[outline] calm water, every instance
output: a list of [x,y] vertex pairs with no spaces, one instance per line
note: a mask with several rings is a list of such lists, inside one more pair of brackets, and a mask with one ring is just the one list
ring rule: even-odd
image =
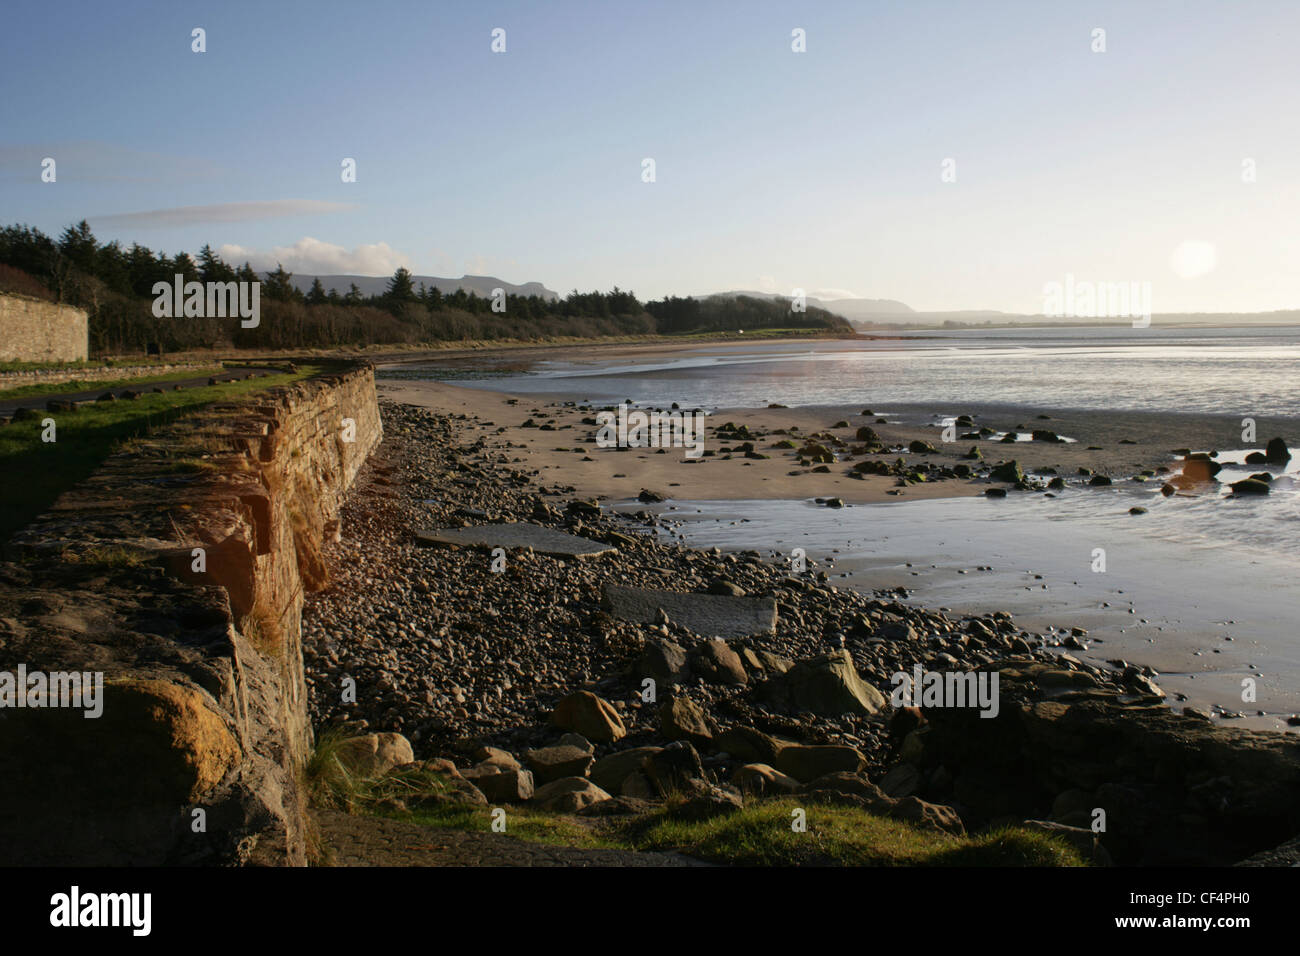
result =
[[[1027,404],[1042,408],[1121,409],[1227,413],[1260,416],[1300,415],[1300,327],[1224,329],[1164,329],[1154,326],[1145,330],[1128,327],[909,333],[907,339],[816,342],[781,344],[703,346],[664,357],[614,361],[584,358],[578,348],[572,360],[540,362],[530,372],[491,376],[462,384],[522,393],[561,394],[603,402],[631,399],[638,403],[680,403],[691,408],[760,407],[772,402],[795,405],[918,403]],[[404,366],[403,376],[449,380],[457,373],[433,366]]]
[[[777,552],[804,546],[810,555],[835,556],[842,584],[867,588],[905,584],[920,603],[973,611],[1008,608],[1029,623],[1085,623],[1101,641],[1093,649],[1100,659],[1117,655],[1161,670],[1167,690],[1185,693],[1195,703],[1268,716],[1244,721],[1280,728],[1281,716],[1300,709],[1300,547],[1300,459],[1298,454],[1277,476],[1268,497],[1227,499],[1214,495],[1162,498],[1156,483],[1067,492],[1057,498],[1016,494],[1002,501],[968,498],[883,504],[833,511],[802,501],[668,503],[684,521],[677,531],[694,545]],[[717,409],[768,405],[933,405],[948,412],[966,405],[1030,405],[1036,408],[1216,413],[1264,417],[1300,418],[1300,327],[1165,329],[1129,327],[910,333],[906,339],[751,345],[706,345],[665,356],[613,361],[581,355],[470,380],[444,366],[405,366],[400,374],[544,397]],[[1240,464],[1246,449],[1220,450],[1225,484],[1261,469]],[[1261,701],[1250,707],[1238,700],[1240,679],[1248,674],[1260,681]],[[1091,554],[1104,547],[1111,562],[1106,574],[1091,573]],[[1140,503],[1150,513],[1134,518],[1127,509]],[[1294,450],[1300,435],[1286,434]]]

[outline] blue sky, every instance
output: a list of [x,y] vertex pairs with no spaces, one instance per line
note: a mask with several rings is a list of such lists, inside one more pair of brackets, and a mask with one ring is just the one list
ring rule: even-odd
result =
[[[1280,2],[840,2],[534,3],[29,3],[7,11],[0,58],[0,222],[26,222],[53,233],[86,216],[99,236],[191,253],[206,242],[261,265],[280,259],[296,271],[388,273],[399,263],[423,274],[487,273],[558,289],[628,287],[645,297],[747,288],[901,299],[917,309],[1039,310],[1045,283],[1064,280],[1151,281],[1155,311],[1244,311],[1300,307],[1300,90],[1294,62],[1300,3]],[[340,182],[342,158],[357,159],[357,183]],[[40,182],[40,160],[56,159],[57,183]],[[191,52],[192,28],[206,29],[207,53]],[[791,29],[806,30],[807,53],[791,52]],[[506,29],[506,53],[490,51],[494,27]],[[1106,53],[1091,52],[1093,29],[1106,30]],[[656,182],[641,182],[641,161],[655,159]],[[941,181],[941,163],[956,161],[956,182]],[[1255,162],[1256,182],[1242,182],[1243,160]]]

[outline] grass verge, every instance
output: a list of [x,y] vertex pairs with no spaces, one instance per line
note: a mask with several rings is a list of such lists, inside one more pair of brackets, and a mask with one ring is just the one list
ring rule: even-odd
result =
[[[670,807],[629,823],[623,839],[637,850],[674,850],[709,862],[750,866],[838,865],[851,866],[1085,866],[1077,852],[1058,838],[1010,826],[968,836],[954,836],[872,814],[857,808],[802,803],[794,797],[754,803],[737,812],[701,821],[680,820]],[[796,809],[806,812],[806,832],[796,832],[791,828]]]
[[[573,847],[676,852],[724,866],[889,866],[1052,867],[1088,865],[1078,852],[1058,837],[1014,827],[1001,827],[973,835],[957,836],[921,828],[855,808],[801,803],[796,797],[754,802],[738,811],[704,820],[683,819],[673,803],[633,817],[579,818],[518,806],[507,807],[508,835],[525,841]],[[345,735],[333,729],[321,735],[304,775],[304,789],[314,806],[341,809],[353,814],[391,817],[431,827],[480,832],[491,831],[493,807],[455,802],[455,789],[446,776],[420,764],[398,769],[379,779],[367,779],[350,772],[339,754]],[[806,814],[806,830],[796,833],[791,824],[798,809]]]
[[[121,400],[84,406],[73,412],[39,412],[36,418],[0,426],[0,541],[5,541],[49,507],[60,494],[88,478],[100,464],[126,441],[146,435],[213,402],[238,399],[270,387],[287,384],[315,373],[317,366],[302,366],[296,373],[274,373],[264,377],[184,390],[144,394],[134,401]],[[55,420],[54,441],[42,441],[45,419]]]

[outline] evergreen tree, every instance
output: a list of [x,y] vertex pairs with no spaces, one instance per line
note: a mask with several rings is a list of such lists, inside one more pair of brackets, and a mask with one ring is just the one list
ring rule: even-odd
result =
[[326,295],[322,284],[319,277],[315,277],[313,281],[306,300],[309,305],[318,305],[323,304],[326,300]]
[[236,277],[235,271],[227,264],[211,249],[210,245],[206,244],[200,250],[198,261],[200,275],[202,282],[216,281],[223,282],[234,281]]
[[172,269],[173,275],[177,273],[182,274],[184,282],[199,281],[199,270],[193,259],[186,253],[182,251],[177,253],[172,262]]
[[61,236],[59,243],[59,251],[67,262],[87,275],[93,275],[97,248],[97,243],[85,219],[75,225],[67,227]]
[[404,267],[399,267],[395,272],[390,280],[388,288],[385,294],[386,298],[398,302],[412,301],[417,299],[413,285],[413,278],[410,272]]
[[279,262],[273,272],[268,273],[263,285],[263,294],[269,299],[277,301],[292,301],[300,297],[300,294],[292,282],[292,273],[287,272]]

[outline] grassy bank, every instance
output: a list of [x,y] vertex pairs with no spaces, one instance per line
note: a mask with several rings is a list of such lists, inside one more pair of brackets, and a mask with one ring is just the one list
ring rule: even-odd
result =
[[[797,796],[748,802],[743,809],[699,821],[682,817],[681,802],[672,800],[643,814],[605,817],[573,817],[520,806],[506,807],[506,834],[521,840],[580,848],[678,852],[715,864],[747,866],[1086,866],[1078,852],[1059,838],[1017,827],[1003,827],[961,837],[883,817],[853,807],[803,803]],[[392,817],[436,828],[483,832],[492,830],[492,807],[457,802],[455,785],[443,774],[418,764],[398,769],[374,781],[351,774],[338,758],[341,737],[327,732],[319,741],[303,779],[314,805],[346,810],[352,814]],[[806,829],[797,833],[792,826],[796,810],[806,813]]]
[[[317,372],[316,366],[304,366],[294,373],[276,372],[264,377],[184,390],[142,394],[138,399],[95,403],[71,412],[39,412],[36,418],[0,426],[0,541],[5,541],[52,504],[60,494],[84,480],[126,440],[143,436],[213,402],[237,399],[273,386],[286,384]],[[54,420],[54,441],[43,441],[46,420]]]
[[102,389],[106,390],[132,386],[152,386],[196,378],[220,368],[220,363],[215,361],[199,367],[156,375],[102,379],[70,379],[57,382],[42,382],[0,390],[0,401],[16,400]]

